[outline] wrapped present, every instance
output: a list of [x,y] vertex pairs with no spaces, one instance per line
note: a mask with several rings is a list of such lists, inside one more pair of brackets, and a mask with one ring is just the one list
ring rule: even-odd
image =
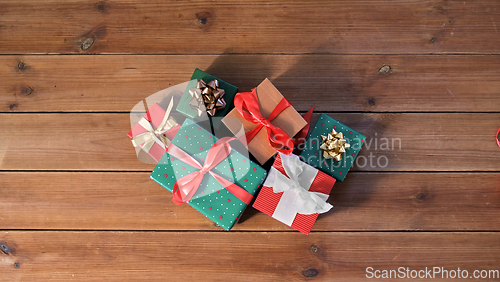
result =
[[131,140],[134,147],[139,147],[153,158],[157,162],[159,161],[165,152],[167,147],[179,129],[180,126],[170,114],[173,106],[173,98],[169,104],[166,111],[156,103],[153,105],[132,129],[128,134],[128,136]]
[[343,181],[352,165],[362,146],[366,137],[360,133],[354,130],[325,114],[321,114],[317,122],[308,137],[305,143],[304,148],[301,153],[301,159],[307,163],[332,176],[341,181]]
[[251,92],[239,93],[235,96],[234,102],[235,108],[224,117],[222,121],[233,134],[237,134],[243,127],[250,152],[262,165],[268,160],[278,151],[287,154],[292,152],[295,142],[291,137],[295,136],[299,132],[309,124],[291,105],[268,79],[266,79]]
[[223,117],[228,113],[233,106],[233,100],[238,88],[198,69],[195,69],[190,81],[177,107],[177,111],[193,119],[208,119],[207,116]]
[[250,202],[257,189],[266,176],[266,171],[258,165],[232,148],[229,142],[235,139],[226,137],[219,140],[190,119],[186,119],[177,133],[168,149],[151,174],[152,179],[173,193],[173,201],[178,204],[187,203],[226,230],[230,230],[234,225],[246,207]]
[[266,180],[253,205],[253,207],[267,214],[289,226],[305,234],[309,234],[319,214],[329,211],[333,207],[326,200],[336,180],[332,177],[300,161],[299,157],[295,155],[286,155],[279,153],[270,171]]

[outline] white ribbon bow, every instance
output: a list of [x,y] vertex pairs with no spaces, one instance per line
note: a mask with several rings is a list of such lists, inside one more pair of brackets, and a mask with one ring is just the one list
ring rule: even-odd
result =
[[171,141],[163,135],[165,132],[177,125],[177,123],[173,117],[170,117],[170,114],[173,107],[173,97],[168,106],[164,116],[161,122],[155,130],[153,126],[146,118],[142,117],[138,123],[148,131],[137,135],[132,138],[132,143],[134,147],[144,144],[142,148],[145,152],[149,152],[155,142],[163,147],[167,147]]
[[326,202],[329,195],[317,192],[311,192],[309,189],[317,175],[318,170],[300,161],[299,157],[295,155],[285,155],[280,153],[282,165],[288,177],[284,175],[276,169],[272,167],[264,185],[273,188],[274,193],[284,192],[274,212],[272,217],[290,226],[291,226],[297,214],[298,213],[307,215],[317,213],[321,214],[330,210],[333,206]]

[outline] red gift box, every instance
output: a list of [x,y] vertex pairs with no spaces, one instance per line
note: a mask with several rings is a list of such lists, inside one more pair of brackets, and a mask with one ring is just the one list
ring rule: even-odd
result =
[[[161,123],[164,118],[166,111],[162,108],[156,103],[146,112],[147,113],[143,116],[151,125],[155,130]],[[148,153],[157,163],[166,151],[166,145],[161,146],[156,141],[151,148]],[[132,138],[140,134],[149,131],[138,123],[128,133],[128,137]],[[172,140],[177,133],[181,125],[177,125],[163,133],[164,136],[170,140]],[[141,144],[140,147],[142,148],[144,144]]]
[[[300,161],[298,157],[294,155],[287,156],[280,153],[276,158],[273,167],[286,178],[297,178],[298,182],[306,182],[310,183],[309,189],[303,187],[302,189],[309,192],[316,192],[325,194],[321,196],[326,200],[336,180],[332,177]],[[295,229],[305,234],[309,234],[318,216],[318,213],[306,214],[302,214],[297,212],[293,212],[287,216],[294,221],[290,224],[277,217],[276,213],[278,205],[282,200],[284,192],[275,193],[274,188],[266,185],[269,181],[266,180],[253,205],[253,207],[262,212],[285,223]],[[291,177],[286,173],[283,162],[286,166],[291,163],[285,162],[281,158],[293,158],[299,165],[307,170],[316,174],[309,177],[311,180],[305,180],[306,176],[298,175],[294,177]],[[324,203],[330,207],[325,209],[327,212],[332,206],[326,203]],[[290,171],[294,171],[294,169],[287,169]],[[271,171],[268,178],[271,177]],[[326,211],[323,209],[322,213]],[[305,185],[300,186],[305,187]]]

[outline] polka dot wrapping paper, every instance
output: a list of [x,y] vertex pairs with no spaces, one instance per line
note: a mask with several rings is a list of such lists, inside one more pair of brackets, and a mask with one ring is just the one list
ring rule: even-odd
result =
[[[228,191],[208,173],[206,173],[199,187],[194,195],[188,203],[191,206],[226,230],[230,230],[238,220],[247,205]],[[266,171],[248,158],[233,149],[228,157],[218,164],[212,171],[230,181],[241,187],[254,196],[260,184],[264,181],[266,175]],[[209,149],[218,139],[190,119],[186,119],[172,141],[172,143],[192,156],[202,165]],[[188,165],[172,156],[167,152],[163,156],[151,174],[151,178],[171,192],[177,179],[196,171],[197,169]]]
[[[338,180],[343,181],[355,160],[367,137],[325,114],[321,114],[319,118],[308,137],[300,156],[303,161],[334,177]],[[326,136],[333,131],[331,130],[335,128],[335,131],[343,133],[344,138],[350,145],[342,155],[342,159],[338,161],[334,159],[325,159],[323,156],[323,152],[320,148],[322,141],[321,135]]]

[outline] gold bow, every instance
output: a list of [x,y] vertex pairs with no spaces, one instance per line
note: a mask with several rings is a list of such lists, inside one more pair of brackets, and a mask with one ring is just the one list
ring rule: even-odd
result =
[[132,143],[134,147],[144,144],[142,148],[145,152],[149,152],[155,142],[163,147],[167,147],[171,141],[165,136],[163,134],[174,127],[178,124],[173,117],[169,117],[173,106],[173,98],[172,98],[161,122],[155,130],[153,126],[146,118],[142,117],[138,123],[148,131],[137,135],[132,138]]
[[323,143],[320,147],[323,151],[323,156],[325,159],[329,159],[333,158],[338,161],[342,160],[342,153],[346,152],[346,148],[350,148],[350,144],[346,143],[346,141],[343,136],[342,132],[337,133],[334,128],[333,131],[326,136],[321,135]]
[[219,83],[216,79],[211,81],[207,83],[200,79],[197,83],[196,88],[192,88],[188,91],[192,97],[190,104],[191,108],[198,110],[198,116],[201,116],[205,110],[210,116],[214,116],[217,110],[221,110],[225,108],[226,103],[223,97],[225,94],[225,89],[219,89]]

